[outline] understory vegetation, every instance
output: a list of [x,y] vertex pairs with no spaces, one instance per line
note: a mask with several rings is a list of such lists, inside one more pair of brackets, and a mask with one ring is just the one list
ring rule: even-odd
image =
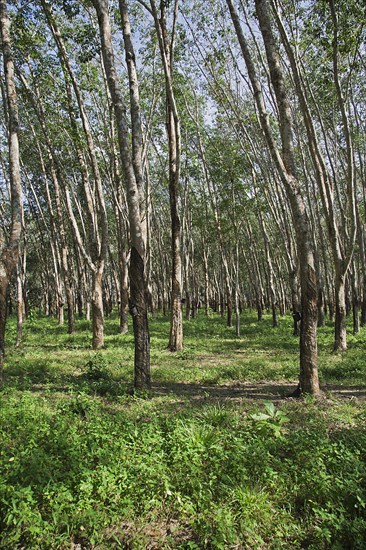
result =
[[55,320],[33,314],[24,327],[23,345],[15,349],[16,320],[11,318],[6,331],[9,344],[6,365],[6,383],[0,394],[1,435],[0,462],[0,548],[27,548],[113,548],[262,549],[266,548],[363,549],[366,541],[366,442],[364,401],[366,388],[365,330],[350,338],[347,354],[332,354],[332,325],[319,330],[319,369],[325,397],[318,402],[309,397],[299,400],[286,397],[298,384],[298,339],[291,335],[291,318],[281,318],[279,328],[272,329],[269,315],[259,324],[248,310],[242,314],[242,335],[239,339],[219,316],[199,317],[185,323],[185,346],[183,352],[172,354],[166,350],[169,320],[159,315],[150,319],[151,336],[152,392],[134,392],[130,384],[133,377],[133,335],[118,335],[118,318],[112,315],[106,322],[105,348],[97,353],[90,349],[89,323],[80,319],[75,335],[69,335]]

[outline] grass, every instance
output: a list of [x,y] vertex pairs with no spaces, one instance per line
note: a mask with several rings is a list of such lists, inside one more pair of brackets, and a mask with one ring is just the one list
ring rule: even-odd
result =
[[321,382],[328,398],[318,403],[309,398],[298,400],[283,398],[298,382],[298,340],[291,335],[291,318],[282,318],[278,328],[272,329],[270,316],[259,324],[249,311],[242,316],[242,335],[239,339],[216,314],[205,320],[204,315],[185,323],[185,348],[175,355],[166,351],[169,329],[168,319],[158,316],[150,320],[153,391],[134,395],[130,392],[133,375],[133,335],[119,335],[117,317],[106,320],[106,348],[96,354],[90,348],[90,325],[79,320],[76,334],[71,336],[53,319],[35,316],[25,324],[23,346],[15,348],[15,319],[10,319],[7,330],[6,384],[0,393],[0,548],[69,549],[74,548],[191,549],[278,549],[283,548],[340,549],[364,549],[366,537],[366,443],[364,398],[366,387],[366,332],[349,336],[349,350],[346,354],[332,355],[332,325],[319,330],[319,365]]

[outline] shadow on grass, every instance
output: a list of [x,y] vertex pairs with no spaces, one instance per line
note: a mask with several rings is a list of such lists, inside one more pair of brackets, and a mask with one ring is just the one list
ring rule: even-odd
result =
[[[248,313],[242,316],[242,336],[235,338],[235,327],[227,327],[225,319],[215,316],[207,318],[201,315],[196,319],[184,322],[185,346],[182,353],[167,355],[166,348],[169,330],[169,318],[157,315],[149,321],[152,346],[152,365],[157,368],[153,385],[154,395],[183,395],[192,400],[206,396],[205,392],[217,399],[281,399],[295,389],[297,373],[298,338],[292,336],[291,317],[280,319],[280,327],[273,329],[269,316],[259,323]],[[24,345],[18,349],[13,348],[7,361],[6,372],[9,386],[21,389],[39,390],[43,387],[52,392],[67,391],[82,391],[90,394],[111,395],[122,395],[133,379],[133,336],[132,327],[127,335],[118,334],[118,317],[114,316],[106,321],[106,347],[101,351],[111,369],[111,377],[92,382],[83,375],[91,342],[90,321],[77,320],[77,332],[73,335],[67,335],[67,326],[59,326],[56,320],[38,319],[28,324]],[[327,388],[332,389],[330,381],[342,396],[353,395],[364,400],[365,387],[360,385],[365,379],[366,365],[362,351],[366,339],[362,336],[350,337],[349,350],[342,358],[326,353],[321,357],[320,374]],[[321,345],[329,347],[333,327],[330,325],[319,330]],[[189,369],[197,369],[197,373],[190,374]],[[340,386],[342,380],[346,386]]]
[[271,384],[265,383],[250,383],[230,385],[224,385],[184,383],[166,382],[153,382],[152,387],[152,392],[154,396],[173,396],[185,398],[194,401],[203,401],[218,400],[218,401],[247,399],[248,400],[267,400],[276,401],[286,398],[295,389],[294,384],[288,383]]
[[66,393],[81,392],[91,395],[95,395],[116,397],[125,394],[131,384],[133,377],[132,368],[128,369],[119,376],[112,376],[107,370],[98,372],[91,376],[87,370],[87,362],[80,365],[72,372],[63,372],[49,366],[47,360],[38,361],[38,359],[31,362],[10,365],[6,370],[5,388],[7,387],[23,391],[24,390],[36,392],[46,391],[49,393]]
[[362,400],[366,400],[366,385],[330,384],[327,383],[322,385],[323,391],[344,399],[352,399],[356,398]]
[[[237,382],[225,384],[205,383],[193,383],[177,382],[161,380],[162,381],[153,381],[151,391],[147,393],[150,399],[165,397],[189,402],[193,406],[198,406],[212,402],[235,402],[246,401],[250,402],[263,401],[279,402],[285,399],[292,399],[291,394],[296,388],[296,382]],[[43,364],[36,366],[30,366],[29,370],[13,368],[8,370],[5,387],[35,392],[62,393],[81,393],[114,399],[131,393],[133,372],[124,373],[119,378],[106,374],[94,379],[90,379],[85,371],[79,373],[56,375]],[[338,399],[347,400],[356,399],[362,401],[366,401],[366,385],[335,384],[323,383],[322,388],[328,398],[334,397]]]
[[[268,383],[269,382],[247,383],[238,383],[234,385],[222,385],[185,383],[163,382],[153,383],[152,390],[154,396],[176,396],[194,401],[234,401],[241,400],[256,401],[260,400],[277,401],[290,398],[292,393],[296,388],[296,384],[288,382]],[[342,399],[355,399],[366,400],[366,385],[347,385],[325,384],[321,387],[326,393],[328,397],[334,397]]]

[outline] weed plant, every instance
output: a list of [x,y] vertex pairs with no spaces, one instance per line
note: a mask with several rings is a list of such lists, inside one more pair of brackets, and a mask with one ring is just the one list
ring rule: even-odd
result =
[[7,382],[0,393],[0,549],[65,549],[72,548],[241,549],[365,549],[366,534],[366,414],[364,409],[366,361],[364,352],[366,332],[350,338],[350,351],[341,355],[332,354],[332,326],[323,327],[319,332],[320,374],[327,398],[317,403],[311,397],[300,400],[283,398],[296,385],[298,364],[298,340],[291,335],[291,319],[281,319],[280,327],[272,330],[270,316],[260,323],[248,312],[243,315],[241,338],[217,316],[200,317],[185,323],[185,347],[182,353],[172,354],[167,351],[169,320],[158,316],[150,319],[153,391],[133,395],[130,385],[133,375],[133,336],[118,334],[116,315],[106,321],[106,348],[95,354],[90,348],[90,323],[79,321],[76,334],[71,336],[53,320],[35,315],[25,323],[23,346],[15,348],[15,319],[8,324]]

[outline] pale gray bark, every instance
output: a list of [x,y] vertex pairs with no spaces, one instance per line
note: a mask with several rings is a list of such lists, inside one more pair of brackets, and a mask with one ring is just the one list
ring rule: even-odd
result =
[[4,67],[6,94],[6,106],[8,125],[9,173],[11,208],[11,224],[9,236],[6,240],[0,229],[0,386],[3,382],[3,374],[5,347],[6,303],[7,288],[13,272],[16,268],[18,262],[20,241],[22,230],[23,211],[18,132],[19,130],[18,108],[14,74],[14,66],[11,43],[10,28],[10,20],[5,0],[0,0],[0,30]]

